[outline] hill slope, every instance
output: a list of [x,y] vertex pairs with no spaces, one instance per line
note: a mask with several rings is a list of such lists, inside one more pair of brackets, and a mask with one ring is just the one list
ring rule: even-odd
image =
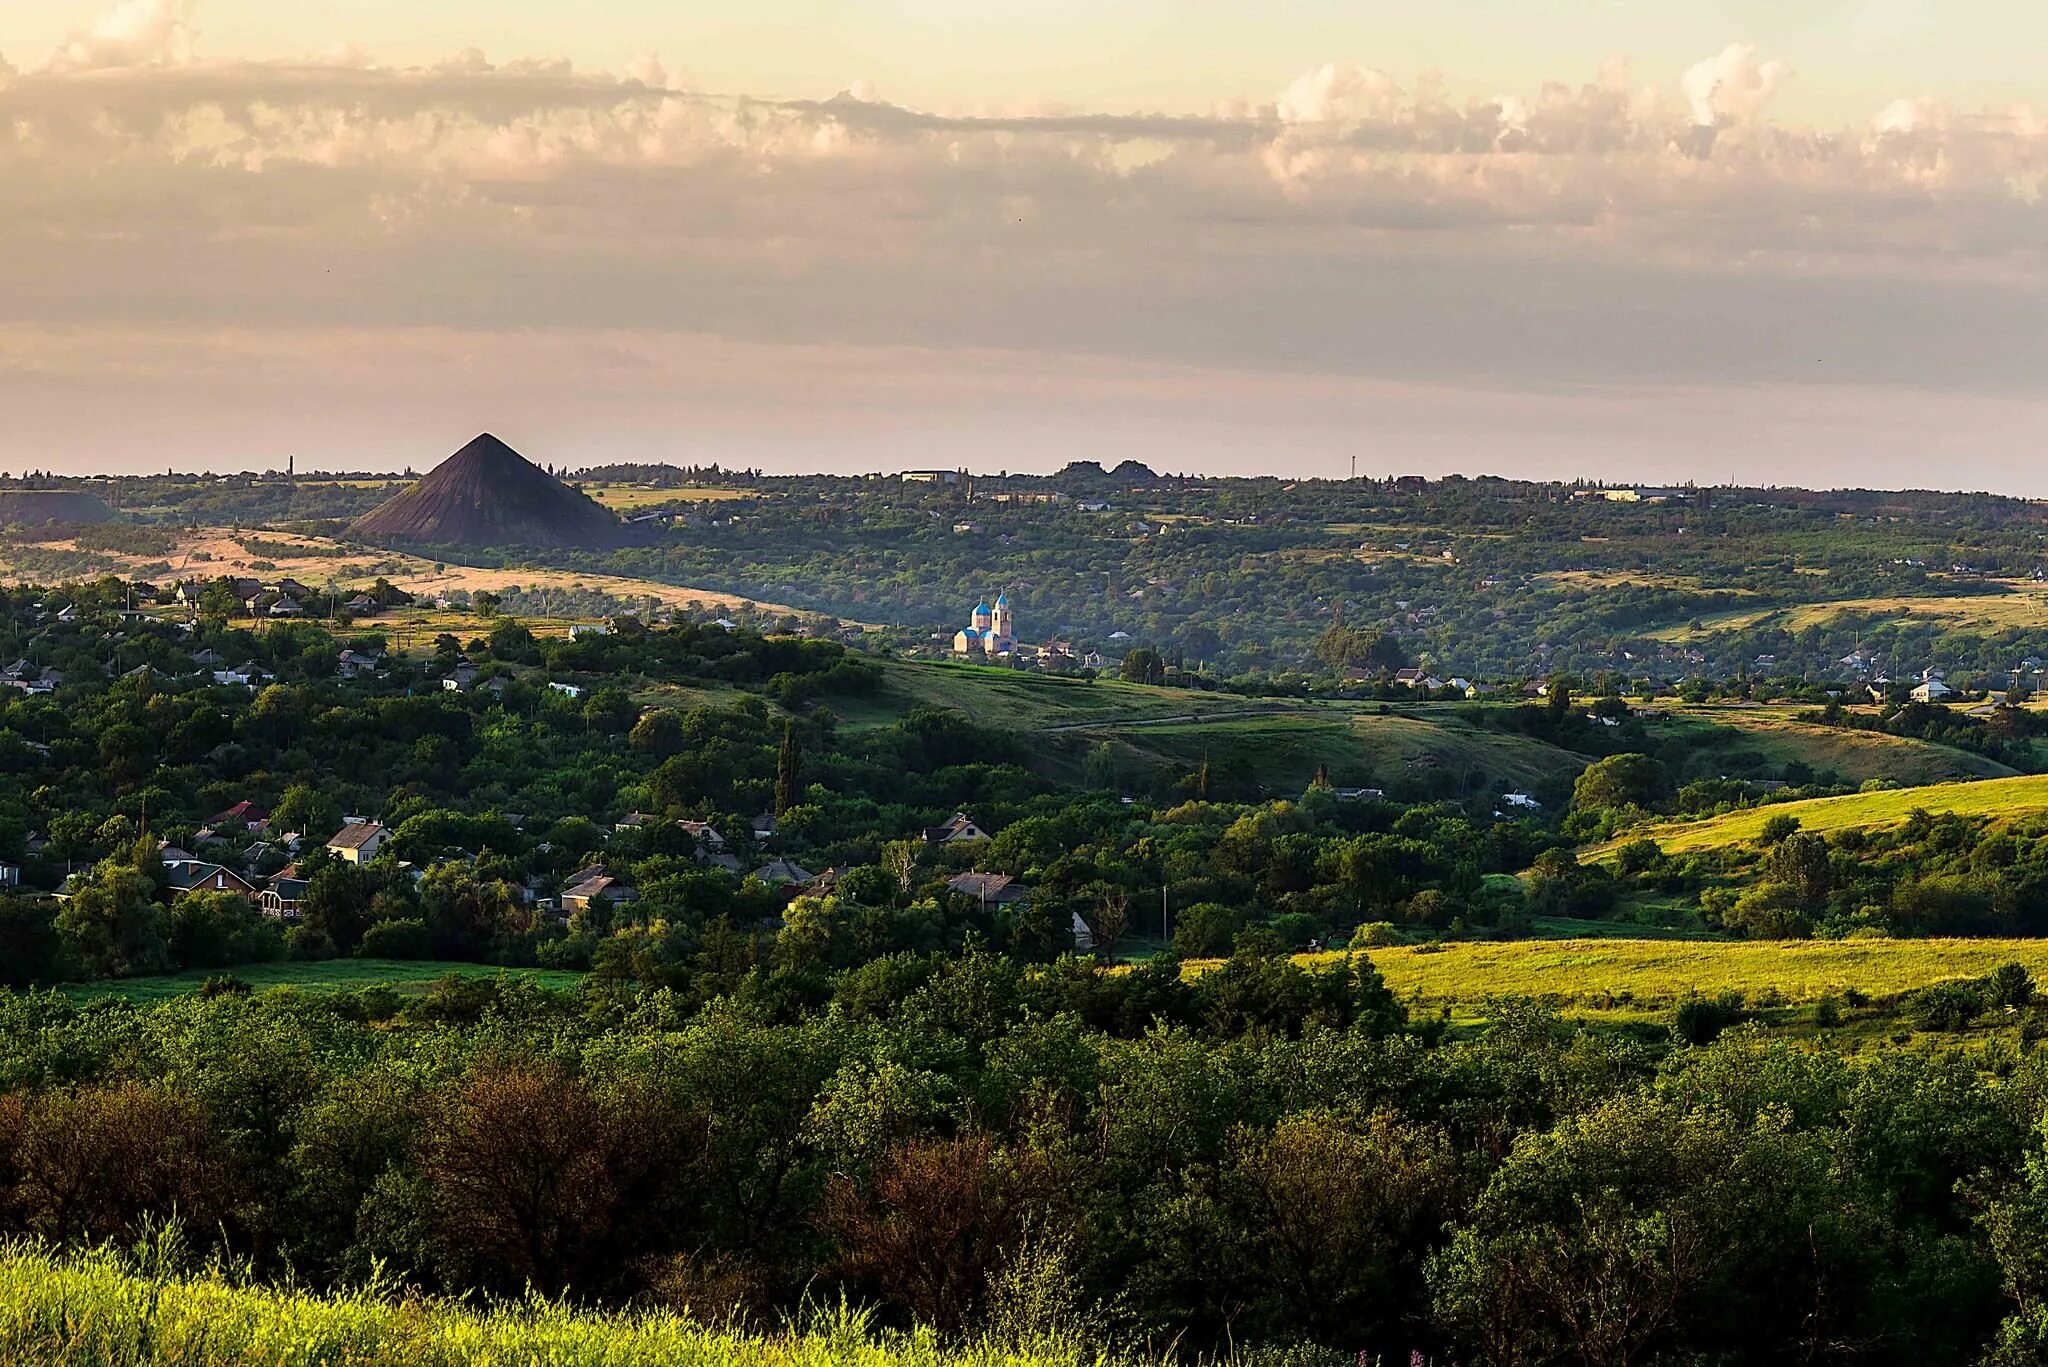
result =
[[112,515],[106,505],[97,495],[85,490],[59,489],[55,490],[0,490],[0,525],[35,526],[54,523],[82,525],[100,524],[111,520]]
[[2003,818],[2048,811],[2048,774],[1934,785],[1773,804],[1698,821],[1638,827],[1628,832],[1624,839],[1652,838],[1668,853],[1702,850],[1755,841],[1766,822],[1781,815],[1798,819],[1802,829],[1823,833],[1855,827],[1880,827],[1904,822],[1916,808],[1932,813]]
[[594,501],[546,473],[489,433],[480,435],[404,492],[353,523],[351,533],[367,541],[436,546],[614,547],[628,540],[625,525]]
[[[1772,776],[1794,760],[1852,785],[1878,777],[1902,785],[1924,785],[1966,779],[2010,777],[2019,773],[2015,768],[1961,749],[1886,733],[1803,722],[1785,711],[1720,707],[1674,712],[1651,726],[1685,737],[1689,748],[1688,777],[1710,774],[1741,776]],[[1758,774],[1740,761],[1749,754],[1768,772]]]

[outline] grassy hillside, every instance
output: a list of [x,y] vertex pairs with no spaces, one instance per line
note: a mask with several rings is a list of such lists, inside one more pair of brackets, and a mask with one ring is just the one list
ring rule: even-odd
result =
[[1676,731],[1689,745],[1699,747],[1721,765],[1715,772],[1745,773],[1749,766],[1741,762],[1751,756],[1774,775],[1792,762],[1804,763],[1817,773],[1832,773],[1853,784],[1879,778],[1904,785],[1922,785],[1966,779],[2014,776],[2019,771],[1978,754],[1911,738],[1798,721],[1790,710],[1717,707],[1677,711],[1650,724],[1658,735]]
[[2048,774],[1906,788],[1770,805],[1694,822],[1666,823],[1631,830],[1626,839],[1653,838],[1668,854],[1707,849],[1756,840],[1767,821],[1783,815],[1797,818],[1803,829],[1822,833],[1850,828],[1887,826],[1906,820],[1915,809],[1975,816],[2012,817],[2048,810]]
[[1213,771],[1223,776],[1246,775],[1273,793],[1297,793],[1311,781],[1319,765],[1327,764],[1334,783],[1385,787],[1398,792],[1411,785],[1448,775],[1458,791],[1490,790],[1503,783],[1520,788],[1550,788],[1567,783],[1588,760],[1531,738],[1471,728],[1454,720],[1326,711],[1282,716],[1125,728],[1109,732],[1141,759],[1189,768],[1208,758]]
[[1904,622],[1938,623],[1945,627],[1972,627],[1988,631],[2038,629],[2048,624],[2048,589],[2023,581],[2004,581],[2005,593],[1918,597],[1902,596],[1837,599],[1772,609],[1741,609],[1700,616],[1698,631],[1689,623],[1673,624],[1645,634],[1654,639],[1671,643],[1693,643],[1722,633],[1767,626],[1794,633],[1828,625],[1847,613],[1870,618],[1873,629]]
[[[546,970],[510,970],[483,964],[435,961],[408,961],[365,959],[342,959],[325,961],[246,964],[218,971],[243,981],[256,990],[287,986],[313,992],[356,990],[382,984],[406,993],[424,993],[432,983],[448,976],[493,977],[503,974],[555,988],[574,986],[581,974]],[[117,997],[145,1005],[197,991],[214,972],[197,971],[177,974],[110,980],[86,984],[67,990],[74,998]]]
[[1074,679],[962,662],[883,660],[884,689],[876,697],[835,706],[847,724],[856,726],[894,723],[910,708],[921,705],[957,710],[979,723],[1016,730],[1043,731],[1098,726],[1124,722],[1275,711],[1276,705],[1224,694],[1130,684],[1113,679]]
[[[2048,981],[2048,941],[2005,939],[1796,941],[1788,942],[1585,939],[1470,943],[1370,950],[1372,961],[1401,999],[1424,1009],[1472,1010],[1500,997],[1534,997],[1570,1006],[1605,1008],[1623,1006],[1650,1013],[1666,1010],[1688,995],[1740,991],[1753,1000],[1775,991],[1788,1003],[1811,1002],[1852,989],[1880,999],[1949,979],[1979,977],[2006,963],[2021,962],[2037,977]],[[1309,961],[1342,957],[1322,954]]]
[[929,1335],[876,1335],[857,1313],[828,1313],[810,1330],[760,1336],[704,1327],[676,1314],[658,1310],[602,1315],[540,1302],[484,1310],[435,1301],[396,1300],[365,1293],[322,1296],[245,1285],[217,1274],[172,1279],[138,1275],[105,1253],[58,1259],[23,1247],[0,1253],[0,1362],[54,1364],[308,1367],[402,1363],[410,1367],[464,1367],[508,1363],[603,1367],[987,1367],[1088,1361],[1087,1351],[942,1350]]

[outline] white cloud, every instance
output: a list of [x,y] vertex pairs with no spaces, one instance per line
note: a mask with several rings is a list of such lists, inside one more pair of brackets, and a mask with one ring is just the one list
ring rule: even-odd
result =
[[1389,76],[1375,69],[1342,62],[1324,64],[1300,74],[1279,97],[1277,109],[1281,121],[1288,123],[1347,123],[1385,117],[1397,107],[1401,92]]
[[1713,127],[1725,121],[1755,118],[1794,71],[1785,63],[1775,60],[1758,61],[1754,44],[1735,43],[1688,69],[1681,81],[1696,126]]
[[85,71],[153,65],[181,65],[191,62],[197,34],[194,24],[199,0],[122,0],[87,29],[69,37],[52,57],[49,68],[56,71]]

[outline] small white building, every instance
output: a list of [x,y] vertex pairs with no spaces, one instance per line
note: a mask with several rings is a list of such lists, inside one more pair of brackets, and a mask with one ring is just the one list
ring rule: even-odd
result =
[[327,842],[326,848],[343,861],[359,865],[371,862],[391,837],[391,831],[379,823],[368,821],[357,821],[347,825]]

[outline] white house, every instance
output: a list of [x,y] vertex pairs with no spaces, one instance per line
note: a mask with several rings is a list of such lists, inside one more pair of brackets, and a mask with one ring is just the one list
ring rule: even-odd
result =
[[364,864],[372,861],[390,838],[391,832],[381,824],[367,821],[358,821],[347,825],[327,842],[326,847],[344,861],[354,864]]

